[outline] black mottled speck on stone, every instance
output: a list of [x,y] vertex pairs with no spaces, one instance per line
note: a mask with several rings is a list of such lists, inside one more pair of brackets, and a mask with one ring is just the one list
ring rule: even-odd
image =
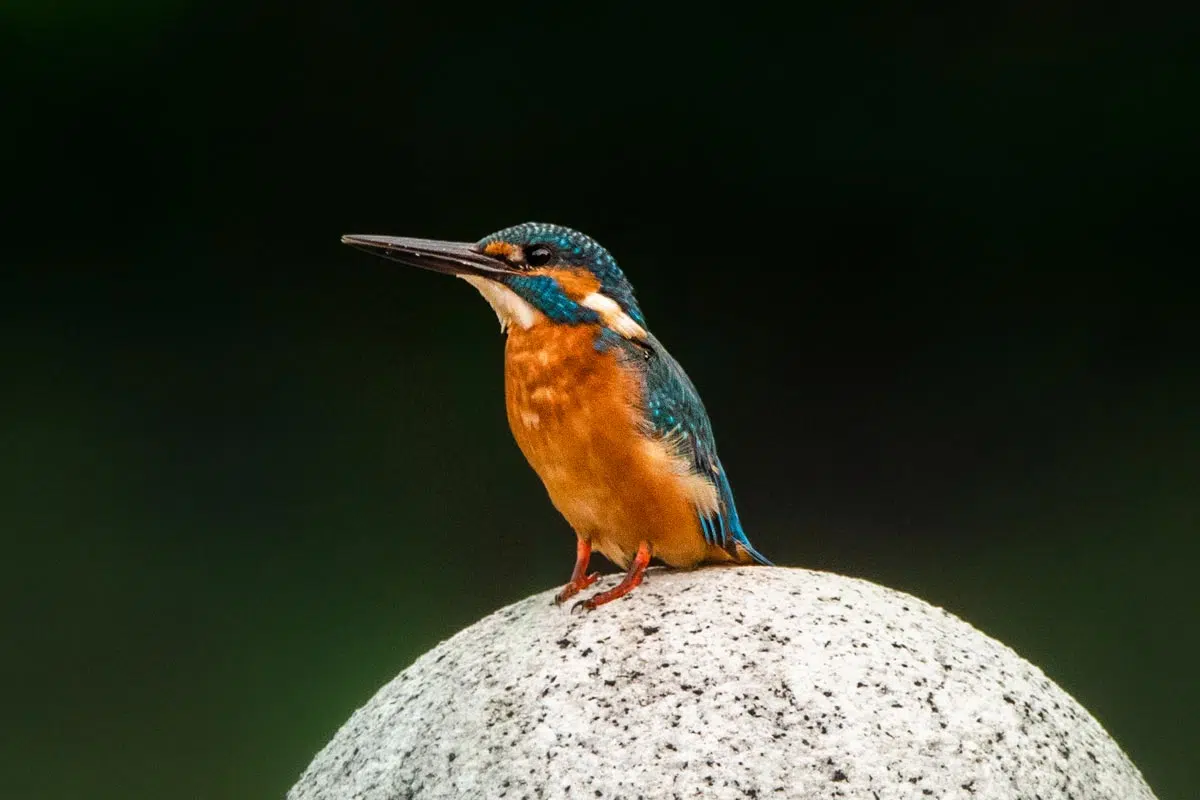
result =
[[831,780],[835,782],[842,782],[848,780],[846,773],[840,769],[836,769],[833,774]]
[[561,648],[565,648],[570,646],[574,643],[570,640],[564,637],[564,638],[557,640],[556,644]]
[[642,626],[642,630],[643,634],[647,636],[652,635],[656,633],[660,630],[660,626]]

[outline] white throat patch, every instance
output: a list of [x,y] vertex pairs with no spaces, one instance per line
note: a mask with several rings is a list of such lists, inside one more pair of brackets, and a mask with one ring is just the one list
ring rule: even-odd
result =
[[494,281],[474,275],[462,275],[458,276],[476,288],[494,309],[499,320],[502,333],[514,324],[523,329],[528,329],[533,326],[541,315],[534,307],[507,287]]

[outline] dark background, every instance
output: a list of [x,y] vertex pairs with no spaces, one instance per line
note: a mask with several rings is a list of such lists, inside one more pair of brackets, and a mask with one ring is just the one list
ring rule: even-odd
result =
[[502,344],[493,314],[465,284],[374,259],[338,244],[345,231],[470,240],[528,218],[572,225],[604,242],[632,277],[651,325],[701,388],[752,540],[777,561],[869,578],[944,606],[1027,656],[1088,707],[1124,746],[1162,799],[1191,797],[1197,781],[1197,551],[1200,413],[1193,289],[1198,77],[1193,19],[1082,14],[1079,4],[1032,2],[936,17],[901,11],[748,18],[659,11],[566,18],[388,2],[324,8],[258,2],[236,8],[186,2],[29,3],[0,11],[3,188],[0,523],[4,703],[0,763],[11,797],[278,797],[352,711],[425,649],[496,608],[567,579],[574,541],[507,433],[501,393]]

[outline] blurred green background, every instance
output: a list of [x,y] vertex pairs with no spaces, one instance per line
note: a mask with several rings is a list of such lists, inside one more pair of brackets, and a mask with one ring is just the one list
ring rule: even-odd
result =
[[574,541],[509,437],[501,399],[502,344],[492,312],[462,283],[377,260],[338,245],[345,231],[470,240],[527,218],[571,224],[607,244],[632,278],[654,330],[690,372],[706,400],[751,538],[775,560],[873,579],[950,609],[1035,662],[1102,720],[1164,800],[1189,798],[1200,776],[1195,579],[1200,502],[1200,386],[1193,283],[1199,80],[1192,17],[1081,13],[1077,4],[1030,2],[930,17],[911,10],[736,13],[560,11],[558,16],[364,2],[337,8],[258,2],[230,5],[175,2],[7,3],[0,12],[3,187],[0,512],[4,713],[0,759],[7,796],[58,798],[279,797],[348,715],[418,654],[493,609],[566,580]]

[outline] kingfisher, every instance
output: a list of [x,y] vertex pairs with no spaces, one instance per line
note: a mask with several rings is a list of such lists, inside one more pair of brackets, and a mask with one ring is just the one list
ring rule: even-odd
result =
[[652,557],[675,568],[692,568],[704,563],[771,564],[749,541],[738,516],[730,483],[717,453],[709,417],[692,381],[649,329],[631,285],[609,252],[592,238],[560,225],[532,222],[506,228],[473,243],[371,235],[345,235],[341,242],[393,261],[459,277],[477,289],[494,309],[505,335],[505,396],[508,422],[518,446],[543,483],[552,502],[576,533],[576,559],[570,580],[554,598],[559,605],[593,584],[600,575],[587,572],[593,549],[627,571],[619,585],[574,603],[588,611],[624,596],[639,585]]

